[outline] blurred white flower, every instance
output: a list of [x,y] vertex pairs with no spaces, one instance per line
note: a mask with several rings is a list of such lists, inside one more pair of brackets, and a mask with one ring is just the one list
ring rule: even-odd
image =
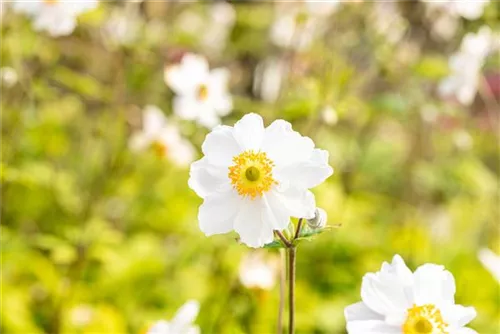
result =
[[262,254],[254,252],[249,254],[245,257],[243,259],[240,265],[239,272],[239,278],[243,286],[250,289],[256,289],[269,290],[273,288],[275,284],[277,272],[277,265],[276,261],[267,260],[263,258]]
[[423,0],[431,11],[442,11],[449,15],[454,16],[459,16],[464,18],[468,20],[475,20],[479,18],[483,15],[484,9],[490,2],[490,0],[472,0],[450,1]]
[[278,3],[276,10],[276,19],[271,28],[271,39],[276,45],[287,48],[289,47],[301,50],[307,48],[316,36],[320,33],[323,26],[322,22],[329,15],[335,11],[341,1],[335,0],[316,1],[306,0],[306,1],[291,3]]
[[478,256],[478,257],[480,261],[483,265],[493,276],[500,284],[500,255],[495,254],[494,252],[489,249],[485,248],[484,248],[479,251]]
[[433,264],[425,264],[421,266],[413,273],[409,270],[401,256],[395,255],[391,264],[384,262],[380,271],[375,273],[367,273],[363,278],[361,293],[362,302],[348,306],[345,310],[348,334],[376,334],[387,333],[416,334],[420,333],[435,334],[451,333],[456,334],[472,334],[477,332],[464,326],[477,316],[474,307],[465,307],[455,304],[454,300],[455,290],[455,283],[453,275],[442,266]]
[[199,334],[200,330],[198,326],[194,325],[193,323],[197,316],[199,312],[200,305],[197,301],[192,300],[187,302],[179,309],[174,317],[171,321],[167,321],[163,320],[159,321],[154,324],[147,330],[146,334]]
[[453,141],[457,148],[461,150],[468,150],[472,148],[473,144],[473,139],[470,134],[466,131],[462,129],[457,131],[453,134]]
[[176,93],[173,106],[174,111],[179,117],[189,120],[195,120],[200,124],[206,127],[211,128],[219,124],[221,116],[228,115],[232,109],[232,99],[228,91],[229,70],[221,68],[211,70],[210,72],[207,61],[204,57],[193,54],[187,54],[183,56],[180,64],[167,67],[164,74],[165,81],[170,88]]
[[332,107],[328,106],[327,106],[321,110],[321,117],[324,122],[329,125],[335,125],[338,121],[338,115],[336,111]]
[[306,220],[308,226],[313,229],[321,229],[325,227],[327,223],[327,214],[325,210],[321,208],[316,208],[315,213],[313,218],[309,219]]
[[72,324],[78,327],[82,327],[88,324],[89,324],[92,319],[94,313],[93,308],[87,305],[78,305],[71,309],[70,314],[70,320]]
[[489,27],[483,27],[476,33],[468,33],[463,39],[461,44],[460,51],[452,55],[449,60],[449,66],[452,73],[441,82],[438,88],[439,94],[443,97],[454,96],[462,105],[470,105],[475,98],[480,80],[481,70],[485,60],[492,46],[493,40],[492,34]]
[[111,43],[119,45],[128,45],[136,41],[139,36],[140,29],[142,24],[141,18],[138,12],[137,4],[130,2],[127,3],[125,8],[118,8],[114,9],[109,18],[103,27],[103,34]]
[[283,60],[274,58],[270,58],[258,64],[255,70],[255,77],[253,85],[253,92],[267,102],[275,102],[279,96],[281,90],[283,79],[286,73],[287,68]]
[[235,22],[236,14],[232,4],[225,2],[216,2],[209,8],[210,23],[203,25],[204,32],[203,41],[204,46],[209,50],[218,51],[222,50],[225,46],[232,28]]
[[12,4],[14,10],[28,15],[33,18],[33,26],[36,31],[47,31],[51,36],[55,37],[68,35],[72,33],[76,26],[77,20],[77,15],[95,8],[99,4],[97,0],[74,1],[64,0],[33,0],[29,1],[23,0],[15,0]]
[[180,166],[187,166],[194,160],[194,149],[188,140],[183,139],[177,127],[172,124],[168,124],[167,119],[159,108],[155,106],[148,106],[144,108],[143,117],[143,129],[132,136],[130,142],[130,148],[135,151],[142,151],[148,149],[153,149],[156,154],[161,157],[168,157],[171,161]]
[[15,85],[18,81],[18,76],[16,71],[11,67],[4,67],[0,68],[0,78],[4,85],[9,88]]
[[397,2],[385,1],[375,2],[374,3],[375,8],[371,13],[371,19],[373,22],[373,27],[377,33],[385,37],[387,41],[393,44],[398,43],[405,34],[408,24],[406,20],[400,13],[397,6]]
[[251,247],[260,247],[273,241],[273,230],[282,230],[287,228],[291,217],[313,218],[316,206],[314,196],[308,189],[320,184],[334,172],[328,164],[328,151],[315,149],[312,140],[292,130],[291,124],[283,120],[277,120],[265,129],[262,118],[256,114],[247,114],[232,127],[226,126],[216,127],[206,138],[202,146],[202,150],[205,156],[191,165],[189,185],[204,201],[199,210],[198,218],[201,230],[207,235],[227,233],[234,230],[239,234],[241,242]]

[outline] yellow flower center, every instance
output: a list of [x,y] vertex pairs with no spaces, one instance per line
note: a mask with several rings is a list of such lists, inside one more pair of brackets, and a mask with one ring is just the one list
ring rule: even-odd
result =
[[198,87],[197,92],[197,96],[199,100],[204,101],[208,98],[208,89],[207,85],[203,84],[202,84]]
[[272,171],[274,164],[267,156],[265,152],[255,152],[251,150],[248,150],[232,158],[234,165],[230,166],[228,175],[231,180],[233,188],[237,190],[239,195],[244,196],[249,196],[253,199],[258,196],[262,196],[266,192],[270,190],[273,185],[278,183],[273,178]]
[[159,141],[154,141],[153,143],[152,141],[150,148],[154,154],[160,158],[162,158],[166,156],[168,149],[168,147],[163,143]]
[[403,334],[449,334],[445,330],[448,324],[444,322],[440,310],[430,303],[425,305],[419,306],[414,305],[412,308],[408,309],[408,315],[406,321],[403,326]]

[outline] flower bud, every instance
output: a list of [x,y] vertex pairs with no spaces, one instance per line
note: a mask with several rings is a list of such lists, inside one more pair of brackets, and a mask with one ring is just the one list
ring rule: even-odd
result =
[[314,217],[310,219],[307,219],[307,224],[310,228],[315,229],[321,229],[325,227],[327,222],[327,216],[326,211],[320,208],[316,208]]

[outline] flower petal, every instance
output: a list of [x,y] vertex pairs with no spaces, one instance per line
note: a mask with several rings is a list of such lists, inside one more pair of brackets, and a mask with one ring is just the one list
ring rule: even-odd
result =
[[414,296],[416,305],[431,304],[439,305],[443,303],[449,303],[454,304],[455,286],[455,281],[452,274],[449,271],[445,270],[443,266],[432,264],[425,264],[416,269],[414,276]]
[[199,312],[200,306],[198,302],[194,300],[190,300],[183,305],[177,312],[175,316],[171,322],[171,327],[172,325],[171,331],[175,333],[177,332],[181,332],[189,328],[196,318]]
[[263,120],[261,116],[255,113],[251,113],[246,115],[234,125],[234,137],[242,148],[245,150],[253,150],[257,151],[261,148],[264,132]]
[[202,151],[210,163],[217,166],[229,167],[232,163],[233,157],[237,156],[242,150],[233,135],[233,128],[226,126],[217,126],[212,132],[208,134],[202,146]]
[[310,157],[314,148],[314,144],[310,138],[301,136],[298,132],[293,131],[290,123],[283,120],[275,120],[270,126],[265,129],[264,139],[262,145],[262,150],[267,153],[270,159],[274,161],[275,165],[279,168],[306,160]]
[[362,302],[359,302],[346,307],[344,311],[344,314],[347,322],[353,321],[368,320],[383,320],[383,317],[379,314],[373,311],[369,308]]
[[190,96],[178,96],[173,98],[173,109],[175,114],[181,118],[187,120],[193,120],[204,110],[203,105],[199,103],[196,99]]
[[369,320],[367,321],[351,321],[347,323],[347,332],[350,334],[401,334],[401,327],[389,325],[380,320]]
[[314,149],[309,159],[295,164],[286,166],[280,169],[276,169],[276,178],[280,180],[285,180],[295,187],[306,189],[312,188],[322,183],[333,173],[333,169],[328,164],[328,152],[324,150]]
[[164,79],[168,86],[178,95],[189,95],[194,96],[196,90],[198,86],[207,80],[209,75],[208,64],[204,57],[189,53],[184,55],[180,64],[167,67],[164,73]]
[[216,234],[222,234],[227,233],[233,230],[234,223],[236,215],[241,206],[241,201],[237,194],[233,189],[229,189],[228,191],[212,194],[206,197],[203,203],[200,207],[198,215],[199,225],[202,232],[209,236]]
[[247,198],[241,206],[240,210],[236,217],[234,228],[240,237],[240,241],[250,247],[256,248],[261,247],[268,243],[272,242],[274,238],[273,227],[269,225],[262,217],[262,201],[258,199],[253,200]]
[[159,134],[166,124],[167,119],[161,110],[157,106],[149,105],[144,108],[143,115],[143,127],[144,131],[148,134]]
[[273,227],[273,229],[280,231],[287,228],[290,222],[290,215],[286,209],[282,204],[279,194],[273,191],[263,194],[263,204],[264,206],[262,215],[267,224]]
[[445,321],[453,327],[462,327],[466,325],[476,317],[477,313],[474,307],[466,307],[459,305],[449,305],[451,306],[441,308],[441,312]]
[[314,195],[310,191],[301,189],[293,188],[282,189],[281,190],[279,186],[274,192],[273,196],[277,198],[276,202],[279,202],[287,211],[289,215],[298,218],[304,218],[309,219],[315,217],[315,211],[316,207]]
[[229,184],[229,180],[227,177],[227,172],[222,168],[211,165],[206,157],[205,157],[191,164],[190,175],[188,182],[189,187],[196,192],[196,194],[202,198],[204,198],[212,193],[219,192],[223,190],[225,184]]

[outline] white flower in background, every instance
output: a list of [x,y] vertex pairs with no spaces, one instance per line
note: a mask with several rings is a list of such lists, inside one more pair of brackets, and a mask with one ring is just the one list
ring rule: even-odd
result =
[[143,129],[133,135],[130,141],[130,146],[133,151],[142,151],[148,149],[152,149],[159,157],[168,157],[171,161],[180,166],[187,166],[194,160],[194,149],[189,141],[182,138],[178,129],[175,125],[167,123],[167,119],[159,108],[155,106],[148,106],[144,108],[143,117]]
[[493,276],[500,284],[500,255],[495,254],[494,252],[489,249],[486,248],[479,250],[478,257],[480,261],[483,265]]
[[480,80],[481,70],[487,56],[492,47],[493,39],[490,28],[486,27],[482,27],[477,33],[468,33],[463,39],[461,44],[460,51],[452,55],[449,60],[449,65],[451,74],[441,82],[438,88],[439,94],[443,97],[454,96],[462,105],[470,105],[473,101],[477,93],[478,87]]
[[228,115],[232,109],[232,98],[228,92],[229,70],[221,68],[209,70],[207,61],[204,57],[189,53],[183,56],[180,64],[167,67],[165,71],[165,82],[176,94],[173,107],[174,111],[179,117],[189,120],[195,120],[200,124],[209,128],[212,128],[220,123],[220,117]]
[[203,45],[208,49],[214,51],[221,51],[225,46],[232,28],[234,25],[236,17],[236,13],[234,7],[230,3],[224,2],[217,2],[210,6],[209,11],[210,22],[203,25]]
[[322,22],[329,15],[334,12],[340,3],[340,1],[332,0],[330,1],[306,1],[291,3],[278,3],[276,7],[276,19],[271,28],[271,40],[277,45],[282,47],[291,48],[302,50],[308,47],[316,36],[320,33],[323,27]]
[[174,317],[171,321],[167,321],[163,320],[157,322],[150,327],[146,333],[147,334],[199,334],[200,330],[198,326],[194,325],[193,323],[197,316],[199,312],[200,305],[197,301],[192,300],[187,302],[179,309]]
[[455,334],[472,334],[477,332],[464,326],[477,316],[474,307],[465,307],[455,304],[454,298],[455,292],[455,283],[453,275],[442,266],[433,264],[426,264],[421,266],[413,273],[409,270],[401,256],[395,255],[391,264],[384,262],[379,272],[366,274],[363,278],[361,293],[362,302],[348,306],[345,310],[345,315],[347,323],[347,330],[349,334]]
[[273,241],[273,230],[282,230],[287,228],[291,217],[313,218],[316,209],[314,196],[308,189],[320,184],[334,172],[328,164],[328,152],[315,148],[312,140],[292,130],[291,124],[283,120],[277,120],[264,129],[262,117],[256,114],[247,114],[232,127],[226,126],[216,127],[206,138],[202,146],[202,150],[205,156],[191,165],[189,185],[204,201],[199,210],[198,218],[201,230],[207,235],[227,233],[234,230],[239,234],[241,242],[251,247],[260,247]]
[[255,77],[253,85],[253,92],[267,102],[273,102],[278,99],[281,89],[283,80],[287,71],[287,67],[284,61],[276,58],[269,58],[259,63],[255,70]]
[[118,45],[129,45],[136,41],[139,36],[140,29],[142,25],[141,18],[139,12],[139,3],[127,2],[124,8],[118,7],[113,10],[109,18],[102,28],[103,34],[111,43]]
[[4,85],[9,88],[15,85],[18,81],[18,76],[16,70],[11,67],[4,67],[0,68],[0,78]]
[[29,1],[23,0],[15,0],[12,4],[14,10],[29,15],[33,20],[33,26],[36,31],[46,31],[53,37],[63,36],[71,34],[75,28],[77,23],[77,16],[80,14],[95,8],[99,4],[97,0],[74,1],[64,0],[33,0]]
[[485,7],[489,4],[490,0],[472,0],[450,1],[422,0],[427,6],[430,11],[442,11],[448,15],[458,17],[462,17],[468,20],[475,20],[480,18],[483,14]]
[[276,261],[267,260],[259,253],[254,252],[247,255],[241,262],[239,270],[239,279],[243,286],[250,289],[256,289],[269,290],[273,288],[276,282],[277,268],[278,270]]
[[397,2],[384,1],[380,2],[374,2],[375,9],[371,13],[370,17],[373,22],[373,27],[377,33],[385,37],[388,42],[395,44],[399,42],[406,33],[408,26],[407,20],[403,17],[398,9]]
[[329,125],[333,125],[337,124],[338,120],[338,115],[335,109],[334,110],[331,106],[327,106],[323,108],[320,113],[322,119],[325,123]]
[[82,327],[87,325],[91,322],[94,315],[94,310],[90,305],[80,305],[76,306],[70,310],[69,314],[69,318],[72,324],[78,327]]

